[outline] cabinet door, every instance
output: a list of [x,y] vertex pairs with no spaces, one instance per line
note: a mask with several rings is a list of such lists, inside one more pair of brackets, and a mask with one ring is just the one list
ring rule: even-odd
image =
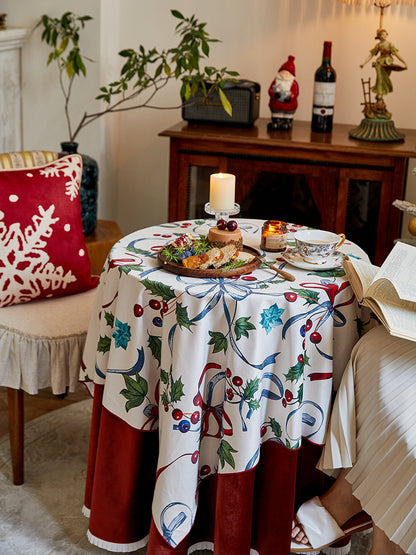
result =
[[351,168],[342,168],[340,172],[339,195],[337,207],[337,221],[348,238],[365,250],[373,263],[377,265],[382,263],[393,244],[393,240],[399,236],[399,221],[391,209],[393,176],[392,172]]

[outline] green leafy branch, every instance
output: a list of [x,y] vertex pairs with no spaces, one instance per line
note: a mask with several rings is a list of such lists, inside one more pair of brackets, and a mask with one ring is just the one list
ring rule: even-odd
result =
[[[168,109],[178,108],[201,90],[205,97],[214,91],[218,92],[224,110],[231,116],[232,106],[223,91],[225,83],[238,77],[238,72],[229,70],[225,67],[201,66],[203,60],[209,56],[210,44],[219,41],[209,35],[205,28],[207,23],[201,23],[193,14],[189,19],[176,10],[171,10],[171,14],[179,21],[175,28],[175,32],[180,38],[178,45],[172,48],[160,50],[155,48],[147,49],[141,44],[137,50],[128,48],[118,52],[124,62],[119,78],[105,86],[100,87],[100,94],[95,98],[104,102],[106,107],[94,113],[84,113],[74,131],[69,116],[69,103],[75,76],[86,75],[86,67],[79,47],[80,31],[91,18],[90,16],[78,16],[68,11],[59,19],[43,15],[37,25],[43,27],[41,39],[52,47],[47,63],[57,62],[61,87],[65,100],[65,111],[70,141],[74,142],[78,134],[83,128],[105,114],[141,108]],[[173,79],[181,81],[180,97],[182,102],[176,106],[164,107],[151,104],[155,95]],[[134,103],[145,92],[146,96],[140,103]]]

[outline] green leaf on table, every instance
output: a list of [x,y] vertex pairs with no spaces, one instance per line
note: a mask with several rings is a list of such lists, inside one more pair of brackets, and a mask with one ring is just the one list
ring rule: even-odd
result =
[[280,425],[274,418],[270,418],[270,426],[273,433],[276,437],[280,438],[282,434],[282,430]]
[[213,332],[209,331],[209,335],[211,336],[211,339],[208,344],[210,345],[214,345],[213,353],[217,353],[222,351],[223,349],[225,354],[228,346],[228,342],[225,336],[220,332]]
[[106,310],[104,315],[107,325],[111,327],[111,329],[114,325],[114,316],[112,313],[108,312],[107,313]]
[[233,448],[226,440],[222,440],[217,451],[220,460],[221,468],[224,468],[225,463],[228,463],[234,470],[235,466],[235,462],[232,453],[237,453],[238,451]]
[[187,307],[184,307],[181,303],[177,303],[176,308],[176,315],[177,323],[178,323],[180,327],[185,327],[189,330],[190,330],[190,326],[195,325],[195,323],[190,321],[188,316]]
[[243,394],[243,398],[246,400],[252,399],[254,396],[255,392],[257,392],[259,387],[259,380],[260,379],[256,378],[255,379],[248,381],[244,389]]
[[153,336],[149,335],[148,341],[148,345],[151,351],[154,358],[158,361],[160,366],[161,360],[161,338],[157,336]]
[[134,247],[128,246],[124,248],[126,251],[131,252],[135,254],[143,255],[147,256],[150,254],[148,250],[139,249]]
[[316,291],[306,289],[302,289],[290,288],[294,293],[297,293],[297,295],[305,300],[305,304],[309,304],[309,305],[318,303],[319,301],[319,293]]
[[251,317],[241,317],[236,321],[235,326],[235,330],[236,340],[239,340],[242,336],[249,337],[248,331],[251,330],[256,329],[254,324],[248,321]]
[[147,394],[148,390],[148,385],[146,380],[139,375],[139,373],[136,373],[136,380],[127,374],[123,374],[124,382],[125,380],[126,389],[121,390],[120,394],[124,396],[127,400],[125,407],[127,412],[132,408],[140,406],[143,402]]
[[152,281],[148,279],[145,279],[140,282],[145,286],[145,288],[148,290],[155,296],[160,296],[163,300],[168,301],[174,299],[175,295],[174,291],[171,287],[167,286],[160,282]]
[[105,353],[109,351],[110,349],[111,342],[111,338],[107,336],[100,336],[97,347],[97,351],[100,352]]
[[174,402],[179,401],[184,394],[183,389],[184,384],[183,383],[181,379],[181,377],[179,377],[179,378],[171,383],[170,394],[171,402]]

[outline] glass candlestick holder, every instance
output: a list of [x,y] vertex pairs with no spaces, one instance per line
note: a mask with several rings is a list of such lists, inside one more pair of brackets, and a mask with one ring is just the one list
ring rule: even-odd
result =
[[214,215],[216,220],[223,219],[228,222],[229,216],[237,214],[240,212],[240,205],[234,202],[234,208],[228,209],[219,209],[211,207],[209,202],[207,202],[204,207],[205,212],[211,215]]

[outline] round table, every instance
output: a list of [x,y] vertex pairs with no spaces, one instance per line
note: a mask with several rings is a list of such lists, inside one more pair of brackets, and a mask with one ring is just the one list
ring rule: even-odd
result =
[[[84,513],[90,516],[89,538],[92,543],[113,551],[133,551],[148,544],[148,553],[186,553],[189,546],[213,546],[220,554],[264,553],[279,534],[282,553],[288,552],[290,520],[293,511],[297,453],[305,442],[322,446],[332,398],[353,346],[368,323],[368,312],[362,313],[342,268],[320,271],[311,266],[310,271],[289,265],[277,254],[266,253],[266,259],[296,276],[294,282],[285,281],[264,264],[248,275],[225,278],[198,278],[181,276],[164,270],[158,259],[158,251],[183,233],[205,236],[213,219],[170,223],[143,229],[121,239],[112,249],[101,274],[96,303],[87,338],[80,379],[94,386],[94,405]],[[239,219],[245,245],[259,249],[263,220]],[[340,250],[349,256],[368,259],[360,248],[346,240]],[[260,507],[272,490],[281,492],[280,508]],[[214,503],[215,516],[203,516],[207,507],[197,510],[202,495],[205,503]],[[302,226],[289,225],[288,245],[293,245],[293,232]],[[265,448],[274,461],[267,475],[267,463]],[[256,510],[268,512],[259,519]],[[259,483],[264,491],[257,496]]]

